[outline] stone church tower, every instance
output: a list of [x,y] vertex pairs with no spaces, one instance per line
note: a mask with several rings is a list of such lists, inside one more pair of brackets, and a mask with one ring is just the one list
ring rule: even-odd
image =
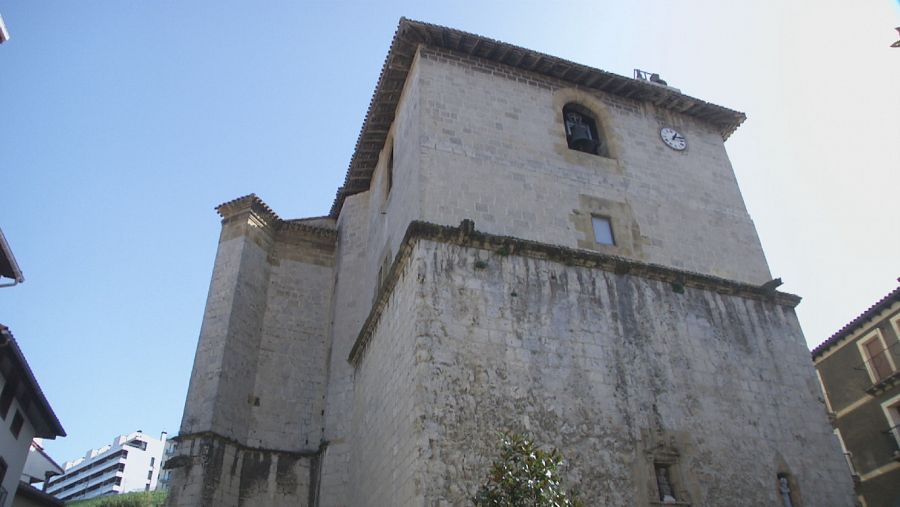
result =
[[777,291],[723,145],[745,115],[682,94],[657,79],[627,78],[457,30],[403,19],[393,40],[345,180],[327,217],[286,220],[252,194],[218,206],[223,225],[175,457],[165,465],[173,472],[169,506],[398,506],[467,505],[496,455],[497,430],[529,431],[540,444],[559,448],[567,459],[566,477],[590,506],[852,506],[851,480],[825,415],[808,352],[794,310],[800,298]]

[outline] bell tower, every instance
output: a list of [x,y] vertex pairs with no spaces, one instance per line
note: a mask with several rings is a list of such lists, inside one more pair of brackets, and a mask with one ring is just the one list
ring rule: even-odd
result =
[[745,119],[745,114],[683,94],[655,75],[622,76],[458,30],[402,18],[391,45],[347,173],[328,216],[284,221],[253,194],[219,206],[223,228],[176,456],[169,505],[419,506],[468,504],[495,457],[497,431],[527,432],[542,445],[559,449],[568,460],[568,477],[587,505],[760,505],[843,506],[852,504],[852,485],[823,409],[806,345],[794,311],[801,298],[777,290],[726,153],[725,142]]

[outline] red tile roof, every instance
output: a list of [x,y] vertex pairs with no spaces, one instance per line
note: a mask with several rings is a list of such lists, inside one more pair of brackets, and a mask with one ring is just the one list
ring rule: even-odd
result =
[[812,358],[815,359],[833,346],[837,345],[842,339],[850,335],[855,330],[860,327],[872,318],[895,302],[900,301],[900,285],[898,287],[871,306],[858,316],[845,325],[831,336],[812,350]]

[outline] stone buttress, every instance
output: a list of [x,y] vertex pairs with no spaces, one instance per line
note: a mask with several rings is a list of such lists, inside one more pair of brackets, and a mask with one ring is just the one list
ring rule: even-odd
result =
[[252,194],[217,207],[223,225],[177,446],[178,454],[165,465],[174,473],[169,505],[235,506],[240,505],[309,505],[315,501],[316,491],[308,486],[316,481],[322,444],[327,345],[330,323],[335,237],[333,222],[326,218],[284,222]]

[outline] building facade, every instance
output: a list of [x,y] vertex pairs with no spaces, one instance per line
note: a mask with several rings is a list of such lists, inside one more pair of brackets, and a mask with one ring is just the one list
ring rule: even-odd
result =
[[814,349],[812,355],[836,436],[844,452],[849,471],[853,478],[860,503],[867,507],[894,507],[900,503],[900,383],[900,286]]
[[[48,480],[52,477],[64,473],[63,468],[59,465],[44,451],[42,439],[37,438],[32,441],[25,463],[12,507],[23,507],[40,506],[61,507],[65,504],[60,500],[45,492]],[[42,488],[37,488],[35,484],[41,484]]]
[[[18,343],[9,328],[0,324],[0,406],[0,418],[9,431],[0,430],[0,507],[9,507],[21,486],[19,479],[25,468],[35,438],[55,438],[66,434],[39,385]],[[3,234],[0,229],[0,288],[12,287],[24,281],[24,277]]]
[[[159,491],[168,491],[169,489],[172,471],[162,467],[159,472],[158,476],[157,485],[155,489]],[[173,439],[167,439],[163,451],[163,455],[160,461],[163,464],[175,454],[176,441]]]
[[0,389],[0,417],[6,429],[0,428],[0,507],[7,507],[11,505],[19,485],[32,442],[35,437],[52,439],[66,434],[40,388],[16,340],[7,327],[0,325],[0,381],[3,385]]
[[158,440],[139,431],[116,437],[111,444],[89,450],[84,457],[64,463],[64,474],[50,479],[46,492],[66,502],[137,491],[148,491],[156,489],[159,473],[161,469],[163,452],[166,441],[166,432]]
[[393,40],[345,180],[328,216],[285,220],[253,194],[218,206],[222,229],[176,452],[165,467],[172,471],[169,506],[293,505],[352,506],[461,505],[470,501],[496,454],[496,431],[523,431],[568,457],[568,478],[589,505],[782,505],[815,507],[852,505],[852,484],[820,401],[814,371],[793,309],[800,298],[777,292],[723,144],[745,115],[683,94],[660,81],[627,78],[457,30],[403,19]]

